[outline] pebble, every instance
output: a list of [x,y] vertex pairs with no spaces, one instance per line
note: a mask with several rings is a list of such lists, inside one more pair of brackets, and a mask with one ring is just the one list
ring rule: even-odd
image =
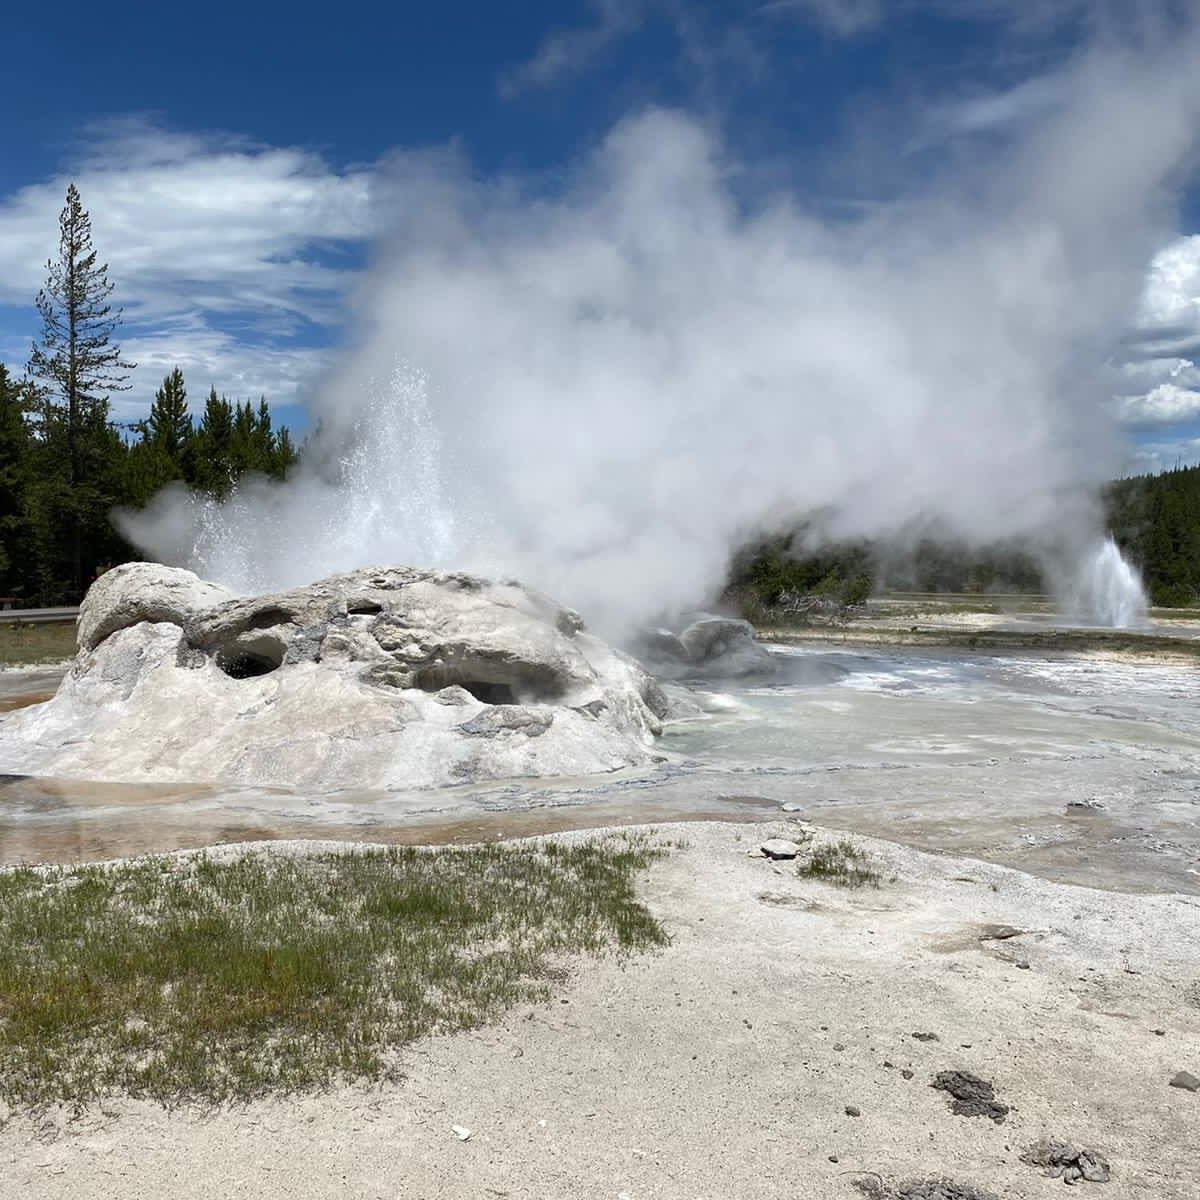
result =
[[1180,1071],[1173,1076],[1169,1082],[1170,1086],[1183,1089],[1194,1092],[1200,1091],[1200,1079],[1186,1071]]
[[861,1111],[859,1107],[852,1105],[846,1105],[844,1111],[846,1115],[852,1117],[861,1117]]
[[935,1033],[929,1032],[915,1032],[911,1035],[915,1039],[922,1042],[935,1042],[940,1040],[939,1036]]

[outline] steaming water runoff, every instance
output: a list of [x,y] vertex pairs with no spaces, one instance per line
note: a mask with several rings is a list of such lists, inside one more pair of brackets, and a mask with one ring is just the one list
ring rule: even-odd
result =
[[[781,669],[769,684],[675,686],[675,695],[689,712],[669,722],[660,743],[664,761],[653,768],[584,779],[518,781],[421,792],[302,794],[284,789],[215,788],[206,784],[138,786],[0,776],[0,862],[77,861],[247,839],[297,837],[419,842],[470,841],[597,825],[692,819],[810,818],[825,826],[877,835],[930,850],[975,856],[1064,881],[1119,890],[1200,892],[1200,712],[1195,703],[1196,661],[1029,653],[993,654],[922,648],[849,649],[815,644],[771,647]],[[0,685],[5,705],[44,699],[51,682],[43,673],[21,694],[21,676],[11,672]]]

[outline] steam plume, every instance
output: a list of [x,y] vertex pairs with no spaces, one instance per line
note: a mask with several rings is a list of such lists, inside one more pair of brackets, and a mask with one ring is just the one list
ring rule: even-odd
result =
[[574,605],[606,629],[705,601],[721,583],[731,547],[745,535],[820,509],[830,536],[895,536],[928,519],[972,542],[1017,536],[1045,546],[1081,546],[1097,532],[1093,492],[1120,468],[1122,449],[1109,415],[1101,364],[1132,311],[1147,261],[1169,228],[1178,184],[1195,148],[1200,89],[1195,33],[1151,54],[1093,48],[1062,71],[1035,122],[973,154],[961,153],[927,185],[851,223],[829,221],[802,191],[744,196],[749,167],[707,127],[685,113],[653,110],[624,119],[552,196],[532,195],[517,182],[480,184],[452,157],[400,156],[394,165],[397,229],[356,300],[363,337],[311,402],[322,429],[307,466],[284,486],[251,485],[222,509],[167,492],[143,513],[121,517],[123,531],[148,553],[243,589],[299,583],[368,562],[429,561],[516,575]]

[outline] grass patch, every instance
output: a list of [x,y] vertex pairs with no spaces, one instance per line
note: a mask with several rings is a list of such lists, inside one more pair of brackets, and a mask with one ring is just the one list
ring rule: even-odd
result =
[[800,862],[797,867],[797,874],[803,877],[819,879],[838,886],[852,888],[867,886],[879,887],[882,877],[871,854],[855,845],[848,838],[834,842],[821,844],[812,848],[807,859]]
[[572,953],[629,952],[666,943],[666,934],[635,897],[635,874],[667,851],[643,835],[630,834],[569,844],[497,844],[432,850],[402,846],[291,857],[259,851],[224,862],[207,857],[145,859],[118,865],[0,871],[0,1097],[31,1109],[57,1102],[79,1106],[106,1095],[123,1094],[171,1103],[187,1100],[221,1103],[278,1091],[312,1090],[344,1079],[389,1080],[399,1076],[397,1048],[426,1034],[472,1028],[520,1001],[544,999],[563,974],[562,957]]
[[59,661],[73,657],[76,650],[76,631],[74,621],[31,623],[0,622],[0,665],[17,665]]

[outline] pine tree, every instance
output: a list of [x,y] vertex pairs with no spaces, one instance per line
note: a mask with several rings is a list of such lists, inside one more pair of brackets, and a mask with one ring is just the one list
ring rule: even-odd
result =
[[186,385],[180,368],[175,368],[164,379],[154,398],[148,416],[134,427],[140,439],[128,446],[120,489],[122,503],[141,507],[170,482],[187,478],[194,432],[187,405]]
[[108,304],[114,285],[107,279],[107,264],[99,264],[91,239],[91,221],[72,182],[60,218],[59,254],[47,262],[47,282],[35,301],[43,326],[41,340],[33,345],[27,372],[39,385],[40,438],[43,462],[43,510],[55,526],[65,526],[67,545],[66,561],[53,567],[54,574],[69,579],[67,590],[78,596],[110,537],[106,513],[112,502],[113,435],[108,426],[108,394],[126,388],[127,373],[135,365],[124,360],[112,340],[122,313]]
[[179,465],[181,474],[185,448],[194,430],[188,409],[186,386],[181,369],[176,367],[164,379],[154,398],[148,417],[138,427],[144,441],[159,450],[173,463]]
[[187,479],[190,485],[218,498],[227,496],[236,480],[237,473],[233,461],[234,419],[233,405],[212,387],[193,442]]
[[281,426],[274,440],[273,448],[272,461],[269,473],[275,478],[283,480],[290,469],[298,459],[299,455],[292,442],[288,426]]

